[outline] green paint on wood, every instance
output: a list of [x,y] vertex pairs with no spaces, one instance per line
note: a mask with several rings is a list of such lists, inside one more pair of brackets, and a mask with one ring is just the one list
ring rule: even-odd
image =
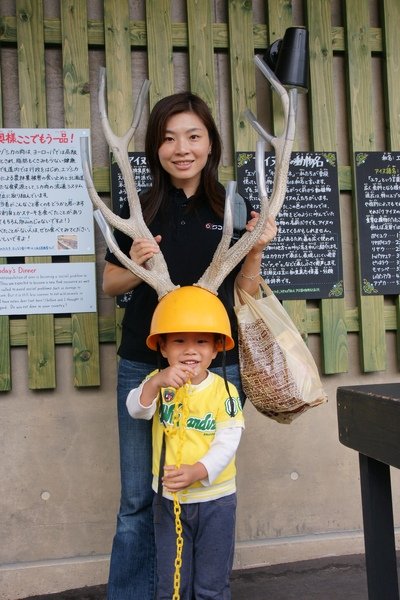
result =
[[172,25],[171,24],[171,3],[167,0],[147,0],[146,7],[147,49],[149,77],[151,82],[150,93],[150,106],[152,107],[157,101],[166,96],[174,93],[173,64]]
[[[9,391],[11,388],[11,371],[10,348],[10,341],[9,320],[9,316],[0,316],[0,392]],[[0,257],[0,266],[6,263],[6,259]]]
[[[308,97],[311,110],[311,117],[313,147],[313,151],[336,151],[336,136],[333,79],[333,59],[330,23],[331,4],[329,0],[322,0],[318,3],[308,0],[307,5],[307,26],[309,33],[310,65],[310,88]],[[345,321],[345,303],[344,298],[322,300],[320,304],[321,316],[321,337],[323,352],[323,371],[327,374],[346,372],[348,368],[348,348],[347,333]]]
[[207,103],[215,118],[216,112],[214,61],[212,29],[212,9],[211,0],[198,0],[195,2],[188,0],[187,3],[188,25],[188,41],[190,83],[191,91],[201,96]]
[[[348,79],[348,92],[349,118],[351,134],[351,147],[353,154],[357,151],[371,151],[375,149],[372,88],[373,87],[372,76],[370,39],[369,32],[369,5],[368,0],[356,0],[345,3],[346,37],[347,52],[346,57]],[[362,295],[359,271],[360,262],[360,251],[357,255],[358,275],[358,297],[361,328],[361,351],[363,368],[365,372],[377,371],[386,369],[386,346],[382,297],[368,297]],[[353,205],[356,223],[358,223],[357,204],[354,197]],[[353,165],[353,181],[355,174],[355,170]],[[353,185],[353,191],[357,186]]]
[[230,1],[228,5],[229,35],[229,48],[231,79],[232,119],[234,146],[236,151],[254,150],[257,137],[254,130],[248,121],[243,117],[243,112],[248,108],[256,114],[256,88],[254,58],[254,48],[252,34],[253,15],[247,4],[239,1]]
[[[21,126],[29,128],[43,128],[47,126],[46,115],[45,61],[43,25],[43,3],[39,0],[33,3],[28,0],[16,0],[19,89]],[[55,370],[54,319],[53,315],[27,315],[28,372],[29,388],[34,389],[54,388],[56,384]],[[26,258],[26,262],[52,262],[50,257]]]
[[[90,128],[89,67],[86,0],[65,0],[61,5],[62,40],[63,62],[65,126],[73,128]],[[98,327],[98,313],[82,313],[73,315],[71,319],[74,378],[74,384],[78,387],[100,385],[100,361]],[[95,262],[95,256],[72,256],[69,262]]]

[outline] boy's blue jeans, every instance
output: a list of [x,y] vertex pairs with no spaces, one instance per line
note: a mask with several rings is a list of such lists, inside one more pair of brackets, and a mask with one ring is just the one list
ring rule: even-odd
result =
[[[235,533],[236,494],[231,495],[207,502],[181,505],[181,516],[183,544],[182,563],[180,570],[180,600],[204,600],[208,599],[221,600],[230,600],[230,574],[232,569],[234,553]],[[176,549],[176,533],[173,501],[162,498],[160,513],[160,522],[155,524],[158,580],[157,585],[157,600],[171,600],[174,594],[174,580]]]
[[[151,421],[132,419],[126,408],[126,399],[130,390],[137,387],[141,382],[156,366],[134,362],[122,358],[119,360],[117,393],[120,454],[121,491],[120,507],[117,519],[117,525],[112,548],[107,595],[107,600],[153,600],[155,592],[155,556],[154,533],[152,510],[153,492],[151,487],[152,479],[152,446]],[[231,365],[226,368],[228,380],[241,390],[238,365]],[[211,369],[222,376],[222,368]]]

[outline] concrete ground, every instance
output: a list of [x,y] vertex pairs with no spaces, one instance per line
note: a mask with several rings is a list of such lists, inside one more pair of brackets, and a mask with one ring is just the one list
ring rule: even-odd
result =
[[[232,575],[232,600],[368,600],[368,595],[364,555],[353,555],[351,556],[335,557],[243,570],[235,570]],[[101,585],[46,595],[28,597],[23,600],[106,600],[106,586]],[[400,570],[400,559],[398,563]]]

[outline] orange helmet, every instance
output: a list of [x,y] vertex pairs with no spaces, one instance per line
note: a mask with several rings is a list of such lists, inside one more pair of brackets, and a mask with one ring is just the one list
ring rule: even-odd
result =
[[[220,334],[225,337],[225,349],[230,351],[234,346],[234,341],[231,336],[231,330],[229,318],[224,305],[212,292],[197,286],[186,286],[175,289],[167,294],[161,299],[154,312],[151,323],[150,334],[146,339],[147,346],[153,350],[157,350],[157,343],[159,335],[168,333],[187,332],[199,332]],[[223,342],[218,342],[217,347],[218,351],[223,350]]]

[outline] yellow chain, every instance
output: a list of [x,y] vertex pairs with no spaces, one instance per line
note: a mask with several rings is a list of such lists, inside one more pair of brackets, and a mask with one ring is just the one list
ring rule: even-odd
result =
[[171,600],[180,600],[180,586],[181,580],[180,571],[182,564],[182,558],[183,542],[182,531],[183,531],[180,517],[181,513],[181,508],[178,497],[178,493],[174,492],[173,497],[175,521],[176,537],[176,555],[174,564],[175,568],[174,575],[174,592]]
[[[181,465],[183,447],[186,430],[186,425],[189,414],[188,397],[189,397],[190,381],[182,388],[176,392],[175,399],[175,404],[172,419],[172,424],[165,427],[165,434],[172,437],[178,433],[179,437],[179,441],[177,451],[176,466],[178,469]],[[178,493],[174,491],[173,496],[176,537],[176,552],[174,578],[174,591],[172,600],[180,600],[180,586],[181,580],[180,573],[182,562],[183,539],[182,534],[183,530],[181,520],[181,507]],[[181,410],[179,413],[179,404],[181,404]]]

